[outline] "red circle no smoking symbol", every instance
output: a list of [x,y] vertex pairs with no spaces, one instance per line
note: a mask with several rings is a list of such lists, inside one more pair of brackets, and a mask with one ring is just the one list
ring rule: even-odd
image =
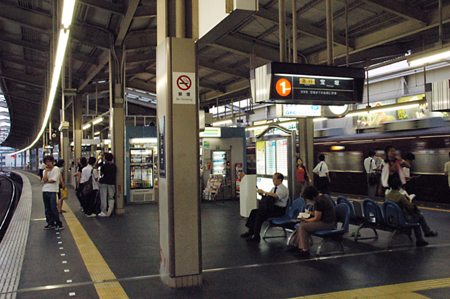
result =
[[187,76],[185,75],[183,75],[179,77],[178,76],[177,83],[178,88],[184,91],[189,90],[192,84],[192,83],[191,79]]
[[286,79],[282,78],[283,79],[279,79],[276,83],[276,89],[277,93],[281,96],[286,96],[290,94],[292,89],[292,87],[290,81]]

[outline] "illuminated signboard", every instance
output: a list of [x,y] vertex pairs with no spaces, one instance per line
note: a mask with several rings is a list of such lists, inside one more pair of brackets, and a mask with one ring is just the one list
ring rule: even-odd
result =
[[251,71],[252,95],[256,102],[261,103],[267,102],[281,104],[331,105],[338,105],[354,103],[362,103],[363,90],[365,75],[363,69],[355,68],[287,63],[273,62]]

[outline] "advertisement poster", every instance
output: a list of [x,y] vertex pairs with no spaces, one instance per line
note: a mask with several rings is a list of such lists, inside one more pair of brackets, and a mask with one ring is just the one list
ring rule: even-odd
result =
[[276,149],[277,163],[276,167],[278,172],[286,176],[288,175],[288,165],[287,144],[287,140],[285,139],[283,140],[277,140],[276,143]]
[[268,175],[272,175],[277,172],[276,167],[276,142],[274,141],[266,141],[266,174]]
[[265,142],[263,141],[258,141],[260,142],[256,142],[256,166],[257,174],[265,175],[266,174],[265,167]]
[[241,163],[236,163],[235,166],[235,172],[236,190],[236,197],[239,197],[240,195],[240,183],[242,179],[244,176],[243,164]]
[[159,118],[158,122],[159,152],[159,175],[161,178],[165,178],[166,176],[165,161],[165,116]]

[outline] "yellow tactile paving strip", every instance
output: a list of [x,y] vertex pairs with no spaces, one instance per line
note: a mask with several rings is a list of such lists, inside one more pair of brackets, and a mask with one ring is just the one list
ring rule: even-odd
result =
[[116,278],[90,238],[81,224],[73,213],[69,206],[65,204],[64,208],[68,212],[64,214],[67,225],[71,232],[93,282],[100,299],[106,298],[119,299],[129,299],[119,282],[115,281]]
[[406,283],[393,285],[389,285],[376,287],[359,289],[344,291],[322,294],[291,298],[294,299],[359,299],[363,298],[382,299],[421,299],[430,298],[413,292],[434,289],[450,287],[450,278],[445,278],[443,279],[439,279]]

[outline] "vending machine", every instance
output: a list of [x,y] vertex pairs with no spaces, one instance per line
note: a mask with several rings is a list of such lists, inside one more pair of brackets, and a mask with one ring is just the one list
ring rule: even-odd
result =
[[219,192],[217,194],[217,199],[231,199],[232,182],[231,167],[231,152],[228,150],[211,150],[212,170],[212,177],[221,179],[221,184]]
[[130,176],[130,201],[134,202],[153,201],[153,170],[156,151],[156,143],[149,142],[143,143],[135,142],[130,144],[129,154],[130,158],[129,170]]

